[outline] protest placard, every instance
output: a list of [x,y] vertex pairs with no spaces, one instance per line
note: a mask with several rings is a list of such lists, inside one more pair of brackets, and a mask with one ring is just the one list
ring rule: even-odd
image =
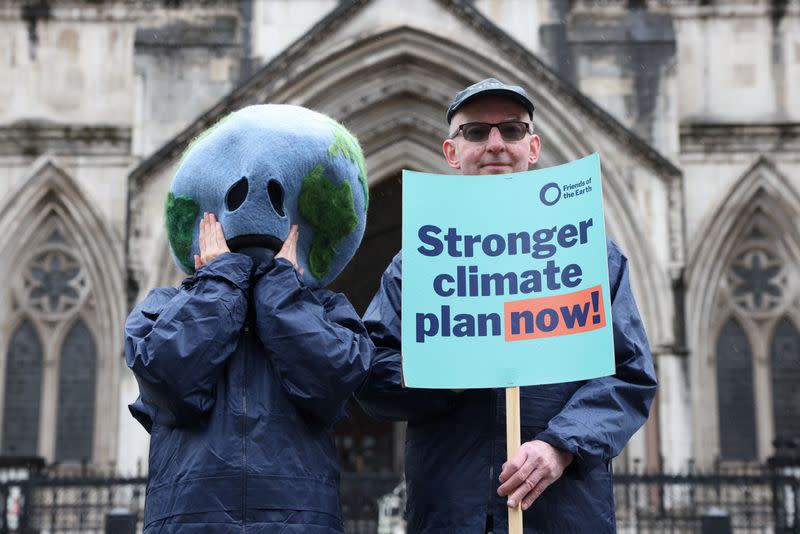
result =
[[580,380],[614,374],[612,323],[599,154],[555,167],[519,173],[488,176],[440,175],[403,171],[403,217],[402,360],[404,381],[407,387],[442,388],[478,388],[520,386]]

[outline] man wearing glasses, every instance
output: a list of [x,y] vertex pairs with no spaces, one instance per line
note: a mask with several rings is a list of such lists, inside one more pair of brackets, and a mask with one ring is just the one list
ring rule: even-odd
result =
[[[400,357],[401,259],[400,252],[384,273],[380,288],[363,318],[377,349],[369,377],[357,396],[365,410],[379,418],[408,421],[405,463],[407,490],[407,523],[408,533],[507,533],[507,508],[522,504],[525,533],[615,532],[611,461],[646,420],[656,387],[655,374],[645,332],[629,286],[627,261],[613,241],[607,243],[616,366],[615,376],[583,381],[521,388],[521,428],[523,445],[510,461],[505,458],[505,398],[503,389],[480,389],[460,391],[403,388]],[[442,142],[446,161],[464,175],[487,175],[525,171],[538,160],[541,142],[532,125],[534,106],[523,89],[489,78],[459,91],[446,113],[450,136]]]

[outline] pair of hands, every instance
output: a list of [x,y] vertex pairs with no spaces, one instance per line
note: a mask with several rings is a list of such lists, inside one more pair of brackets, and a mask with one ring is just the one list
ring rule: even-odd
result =
[[[213,213],[205,212],[199,224],[199,241],[200,255],[194,255],[195,271],[215,260],[219,256],[230,251],[225,238],[222,226]],[[296,255],[297,243],[299,232],[297,225],[292,225],[289,234],[285,240],[280,251],[276,254],[275,258],[284,258],[290,261],[294,267],[301,275],[305,270],[298,267]]]
[[554,482],[560,478],[564,470],[573,460],[573,454],[569,452],[554,447],[544,441],[534,440],[522,444],[512,458],[503,464],[499,479],[501,484],[496,492],[501,496],[509,496],[507,503],[509,508],[514,508],[521,503],[522,510],[527,510],[540,495]]

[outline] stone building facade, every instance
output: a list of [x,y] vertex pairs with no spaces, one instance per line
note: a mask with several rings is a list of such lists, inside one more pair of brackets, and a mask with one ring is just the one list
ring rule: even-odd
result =
[[[342,121],[360,138],[366,157],[372,198],[367,233],[358,255],[336,283],[362,311],[400,242],[400,170],[448,172],[439,148],[446,131],[443,113],[456,90],[488,75],[527,87],[536,105],[535,127],[543,140],[542,168],[598,152],[602,155],[607,231],[631,259],[632,281],[656,359],[661,387],[650,420],[630,444],[621,462],[642,459],[652,469],[683,470],[691,459],[703,467],[716,462],[763,462],[774,453],[774,440],[800,437],[800,178],[800,3],[786,0],[406,0],[402,5],[392,0],[97,0],[0,0],[0,265],[0,454],[42,455],[49,461],[113,464],[126,473],[146,462],[147,436],[126,412],[137,386],[121,359],[121,328],[129,308],[151,288],[181,280],[167,252],[162,205],[180,154],[193,137],[231,111],[255,103],[292,103],[318,109]],[[343,467],[352,471],[399,471],[404,427],[371,421],[355,408],[339,432]]]

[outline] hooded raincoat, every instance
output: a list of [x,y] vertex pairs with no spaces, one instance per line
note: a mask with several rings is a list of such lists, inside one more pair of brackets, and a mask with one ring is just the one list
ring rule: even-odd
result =
[[[412,534],[483,534],[490,516],[494,532],[507,532],[507,498],[497,496],[501,466],[506,460],[505,397],[504,389],[478,389],[457,393],[451,391],[403,388],[401,380],[401,257],[399,253],[383,275],[381,286],[363,318],[376,347],[370,375],[357,396],[367,412],[384,419],[408,421],[405,452],[405,470],[407,489],[407,533]],[[562,477],[551,485],[523,515],[525,533],[614,533],[615,523],[611,462],[646,419],[656,388],[654,366],[645,333],[629,284],[627,260],[616,245],[608,241],[608,255],[616,368],[616,375],[583,381],[520,388],[522,441],[541,440],[575,455]]]
[[346,401],[365,378],[373,348],[359,318],[344,296],[324,289],[310,289],[300,283],[292,264],[282,258],[255,268],[251,257],[228,252],[202,268],[176,288],[155,289],[131,313],[125,325],[125,359],[139,382],[140,396],[129,409],[151,435],[149,471],[144,524],[145,532],[294,533],[324,534],[342,532],[338,487],[339,477],[333,425],[343,413]]

